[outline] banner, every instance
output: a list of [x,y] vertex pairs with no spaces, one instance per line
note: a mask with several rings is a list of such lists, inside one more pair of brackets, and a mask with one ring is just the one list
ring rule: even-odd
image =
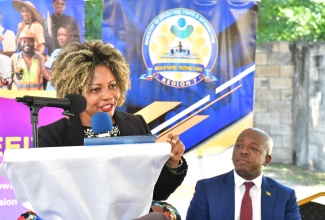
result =
[[132,88],[129,92],[123,110],[135,113],[139,111],[143,113],[153,133],[158,135],[158,140],[164,140],[167,132],[178,133],[185,145],[187,151],[195,149],[227,127],[243,118],[253,111],[253,103],[257,14],[257,1],[232,0],[210,1],[168,1],[163,4],[159,1],[105,0],[103,11],[103,41],[112,43],[122,52],[130,63]]
[[122,110],[137,114],[142,114],[159,141],[165,141],[168,133],[179,134],[186,147],[185,157],[189,165],[188,173],[183,183],[169,198],[168,202],[176,207],[183,218],[185,218],[189,203],[192,198],[197,180],[217,175],[232,169],[232,162],[229,153],[237,135],[244,129],[253,126],[254,76],[255,66],[256,33],[258,13],[258,1],[248,0],[222,0],[214,1],[200,0],[196,1],[188,0],[183,1],[111,0],[104,0],[103,17],[103,41],[111,43],[122,52],[130,64],[132,89],[128,92],[126,102]]
[[[44,55],[49,57],[55,49],[60,48],[57,44],[57,31],[60,26],[69,23],[74,25],[73,32],[74,30],[75,40],[84,41],[84,1],[73,0],[65,1],[57,1],[53,4],[53,0],[46,0],[40,1],[34,0],[28,1],[6,0],[0,0],[0,77],[4,78],[11,75],[11,68],[10,57],[19,50],[16,38],[21,32],[19,23],[24,23],[23,27],[33,32],[33,26],[24,22],[23,15],[20,10],[24,11],[25,15],[26,8],[31,11],[37,24],[35,27],[42,27],[43,33],[38,28],[34,35],[39,34],[43,36],[45,40],[44,44],[46,48]],[[32,129],[30,111],[28,107],[15,101],[15,97],[22,97],[25,95],[29,95],[51,97],[55,97],[55,91],[12,91],[7,86],[3,86],[0,90],[0,164],[2,160],[4,149],[29,148],[33,146],[32,137]],[[13,192],[11,183],[1,175],[0,178],[0,219],[7,220],[17,219],[26,209],[19,204]],[[49,108],[42,108],[39,113],[39,126],[47,124],[63,117],[61,109]],[[61,14],[61,18],[56,18],[54,14]],[[35,171],[30,170],[31,174]],[[21,6],[25,6],[24,10]]]

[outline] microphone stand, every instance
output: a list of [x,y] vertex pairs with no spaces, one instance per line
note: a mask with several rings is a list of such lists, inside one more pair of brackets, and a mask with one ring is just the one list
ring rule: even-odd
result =
[[[43,107],[35,106],[31,106],[27,104],[29,106],[30,110],[31,122],[32,126],[33,140],[33,146],[34,148],[38,148],[39,144],[38,139],[38,127],[37,129],[38,121],[38,116],[39,110]],[[69,116],[74,116],[74,113],[70,113],[68,110],[63,110],[65,111],[61,113],[64,115]]]
[[[22,97],[16,97],[16,101],[18,102],[22,102],[29,107],[30,111],[30,115],[32,127],[33,139],[33,146],[34,148],[38,148],[39,144],[38,139],[38,127],[37,129],[38,121],[38,114],[41,108],[45,106],[46,106],[46,100],[42,100],[38,102],[34,102],[33,97],[29,96],[26,96]],[[69,116],[73,117],[75,114],[69,111],[69,109],[64,109],[63,115]]]
[[38,115],[39,111],[42,107],[42,106],[34,104],[33,101],[32,97],[26,97],[26,99],[25,96],[23,98],[19,97],[16,97],[16,101],[18,102],[22,102],[29,107],[30,111],[30,115],[32,127],[33,139],[33,146],[34,148],[38,148],[38,131],[37,127],[38,123]]
[[41,107],[30,107],[31,122],[32,126],[33,140],[33,146],[34,148],[38,148],[38,131],[37,127],[38,121],[38,114]]

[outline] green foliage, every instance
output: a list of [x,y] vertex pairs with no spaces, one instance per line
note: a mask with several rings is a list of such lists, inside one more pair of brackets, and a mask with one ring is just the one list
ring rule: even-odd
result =
[[102,0],[87,0],[89,1],[85,1],[85,33],[86,39],[87,41],[98,40],[102,39]]
[[298,41],[302,40],[308,42],[320,42],[325,40],[325,20],[324,16],[325,12],[325,5],[324,0],[261,0],[259,7],[259,15],[257,37],[257,41],[261,43],[269,41]]

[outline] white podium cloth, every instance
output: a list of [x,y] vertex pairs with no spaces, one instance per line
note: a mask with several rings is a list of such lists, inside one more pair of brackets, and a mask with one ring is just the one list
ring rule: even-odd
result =
[[6,150],[0,168],[0,173],[6,177],[12,184],[17,200],[26,208],[35,211],[42,219],[51,220],[83,219],[88,220],[129,220],[148,214],[151,204],[154,186],[163,167],[169,156],[171,147],[169,143],[155,143],[153,144],[131,144],[82,147],[59,147],[28,149],[14,149]]

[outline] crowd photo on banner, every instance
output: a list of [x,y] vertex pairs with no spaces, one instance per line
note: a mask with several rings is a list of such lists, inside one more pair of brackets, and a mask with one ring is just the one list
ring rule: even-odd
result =
[[60,0],[34,1],[7,0],[0,2],[0,88],[7,90],[54,90],[50,82],[51,74],[51,67],[54,61],[62,49],[71,41],[81,42],[83,38],[82,33],[83,28],[84,2]]
[[[51,84],[51,71],[53,63],[56,59],[62,49],[70,42],[84,42],[84,1],[74,0],[0,0],[0,101],[1,105],[0,113],[3,117],[0,121],[0,163],[2,162],[5,149],[20,148],[29,148],[33,146],[28,108],[26,106],[18,104],[13,97],[31,94],[28,92],[37,92],[37,96],[43,96],[55,88]],[[7,179],[0,175],[0,219],[8,220],[13,219],[32,219],[34,212],[23,207],[17,199],[13,191],[12,185]],[[57,119],[62,117],[61,110],[54,108],[40,111],[39,119],[40,125],[49,123]],[[9,125],[4,121],[10,120]]]

